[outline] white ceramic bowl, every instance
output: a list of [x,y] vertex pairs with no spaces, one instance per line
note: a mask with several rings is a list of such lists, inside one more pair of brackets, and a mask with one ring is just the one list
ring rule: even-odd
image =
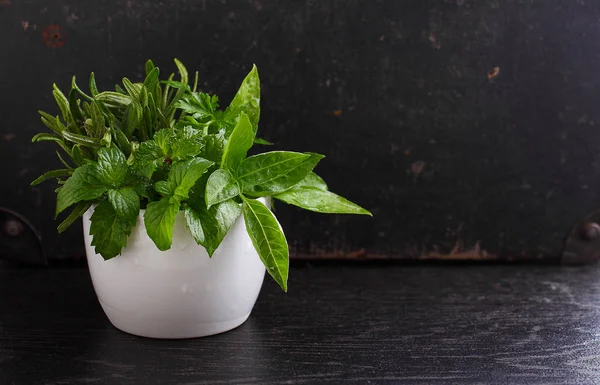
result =
[[[122,254],[107,261],[93,250],[89,233],[92,208],[83,215],[84,236],[89,269],[96,294],[105,313],[113,325],[121,330],[135,335],[154,338],[189,338],[207,336],[227,331],[240,325],[248,318],[258,296],[265,274],[265,268],[258,256],[246,231],[245,224],[242,217],[238,218],[211,259],[202,247],[197,245],[188,231],[182,211],[176,218],[171,249],[164,252],[159,251],[147,234],[144,225],[142,212]],[[262,198],[262,203],[270,203]]]

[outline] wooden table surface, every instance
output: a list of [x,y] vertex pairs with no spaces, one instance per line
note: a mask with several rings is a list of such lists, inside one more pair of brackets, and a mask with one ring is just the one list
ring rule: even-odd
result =
[[396,266],[362,267],[318,266],[292,269],[289,294],[284,294],[267,279],[251,318],[244,325],[229,333],[201,339],[172,341],[143,339],[122,333],[111,326],[97,303],[87,271],[81,269],[39,270],[0,270],[0,384],[246,384],[297,384],[464,383],[590,384],[600,382],[600,267],[568,268],[541,266],[428,266],[400,267]]

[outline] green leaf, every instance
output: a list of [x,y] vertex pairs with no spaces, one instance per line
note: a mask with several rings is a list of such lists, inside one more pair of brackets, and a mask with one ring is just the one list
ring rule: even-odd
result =
[[57,142],[62,142],[62,138],[59,137],[55,135],[47,133],[38,133],[32,138],[32,142],[52,141]]
[[83,91],[80,88],[77,84],[76,82],[76,78],[77,77],[73,76],[71,85],[72,89],[79,93],[80,97],[81,96],[88,101],[90,101],[94,99],[88,95]]
[[95,249],[96,253],[100,254],[106,260],[110,259],[120,254],[123,247],[127,246],[127,239],[136,223],[137,217],[132,220],[119,216],[112,206],[108,201],[103,201],[95,207],[94,212],[91,218],[90,234],[93,238],[91,244]]
[[287,291],[287,283],[289,267],[289,252],[287,242],[284,234],[277,220],[271,211],[267,207],[257,200],[249,199],[242,196],[243,201],[242,210],[247,230],[252,242],[268,272],[286,293]]
[[370,212],[340,196],[328,191],[313,187],[293,187],[293,188],[280,194],[274,195],[275,198],[289,204],[294,205],[307,210],[321,213],[336,214],[359,214],[373,216]]
[[125,187],[118,189],[112,189],[108,191],[108,199],[119,216],[129,220],[134,220],[139,215],[140,209],[140,199],[133,187]]
[[311,171],[308,175],[295,186],[300,187],[314,187],[323,190],[328,190],[328,187],[324,180],[319,176],[315,173]]
[[158,68],[154,67],[147,75],[144,81],[144,85],[149,91],[153,91],[154,89],[157,85],[160,72]]
[[200,177],[213,165],[213,162],[198,157],[174,164],[171,169],[168,176],[165,187],[160,189],[164,192],[167,192],[179,201],[184,200],[189,198],[189,191]]
[[225,145],[225,132],[226,131],[222,130],[218,132],[219,133],[206,135],[201,138],[202,148],[200,152],[200,156],[213,162],[217,163],[221,162],[223,156]]
[[237,179],[240,183],[243,192],[253,196],[266,196],[282,192],[290,188],[305,178],[309,173],[324,156],[318,154],[275,151],[256,155],[248,158],[240,165],[237,174]]
[[224,113],[231,119],[237,120],[241,112],[243,112],[249,117],[254,133],[256,133],[258,123],[260,115],[260,81],[257,68],[253,64],[253,68],[243,81],[234,98]]
[[[56,152],[57,156],[58,157],[60,162],[68,169],[73,169],[73,167],[62,157],[61,153],[57,150]],[[69,154],[69,153],[70,152],[66,153]]]
[[99,95],[99,92],[96,83],[95,79],[95,75],[93,72],[90,74],[89,83],[89,87],[92,97],[95,97]]
[[97,148],[101,146],[100,139],[91,138],[87,136],[77,134],[66,131],[62,131],[62,134],[65,139],[73,143],[79,144],[88,147]]
[[127,166],[125,157],[121,151],[115,148],[101,148],[98,152],[98,179],[107,186],[110,186],[114,188],[119,188],[123,183],[126,177],[128,168]]
[[97,94],[95,97],[96,100],[103,102],[110,107],[125,107],[132,103],[132,97],[117,92],[109,91],[104,91],[104,92]]
[[215,205],[208,210],[201,205],[189,206],[184,210],[187,225],[192,235],[196,242],[205,248],[211,258],[222,241],[241,213],[240,205],[232,200],[228,200]]
[[89,201],[97,199],[103,195],[109,189],[100,181],[96,165],[89,164],[78,167],[73,174],[58,191],[57,199],[56,216],[70,206],[81,201]]
[[75,123],[78,124],[84,120],[83,115],[78,103],[79,101],[77,98],[78,94],[77,90],[73,89],[69,92],[68,100],[69,104],[69,109],[72,115],[75,119]]
[[218,169],[211,174],[207,181],[205,198],[206,202],[206,207],[210,208],[213,205],[230,199],[239,195],[240,191],[238,184],[228,171],[223,169]]
[[139,99],[140,94],[140,90],[127,78],[125,76],[122,80],[123,85],[125,89],[131,98],[135,100]]
[[75,145],[72,150],[72,157],[75,162],[78,166],[85,164],[86,160],[89,160],[89,156],[85,151],[80,145]]
[[146,231],[148,235],[155,243],[159,250],[164,251],[169,249],[172,243],[173,228],[176,216],[179,211],[180,206],[180,202],[169,197],[166,197],[157,202],[149,203],[144,214],[144,219]]
[[183,129],[177,130],[176,134],[171,140],[169,147],[169,154],[170,158],[176,161],[196,156],[200,153],[201,147],[199,140],[201,133],[197,130],[190,127],[184,127]]
[[131,102],[127,107],[124,114],[124,132],[126,136],[131,137],[137,129],[138,129],[143,118],[143,110],[138,102]]
[[64,177],[73,175],[74,170],[72,169],[60,169],[56,170],[48,171],[36,179],[32,182],[31,181],[31,186],[35,186],[49,179]]
[[131,153],[133,148],[131,143],[123,132],[123,131],[115,127],[110,131],[112,131],[113,137],[118,146],[124,153],[124,155],[128,157]]
[[69,107],[69,102],[65,96],[55,83],[53,85],[53,95],[61,111],[64,121],[68,124],[74,122]]
[[164,155],[167,155],[169,152],[169,146],[173,133],[174,132],[170,129],[162,129],[158,131],[157,131],[154,136],[154,140],[158,145],[161,149]]
[[265,145],[274,145],[274,143],[268,141],[261,138],[255,138],[254,140],[254,144]]
[[39,110],[38,112],[41,116],[41,120],[47,127],[53,131],[58,134],[62,134],[63,128],[64,127],[57,122],[58,119],[43,111]]
[[164,163],[165,155],[162,149],[154,140],[152,140],[141,143],[134,155],[134,159],[132,167],[141,174],[149,179],[157,168]]
[[150,73],[150,72],[156,68],[152,60],[150,59],[146,61],[145,66],[145,70],[147,77]]
[[60,224],[57,228],[58,233],[62,233],[66,230],[77,220],[90,208],[92,204],[88,202],[82,202],[77,204],[66,219]]
[[246,157],[247,152],[252,146],[255,134],[248,116],[243,111],[242,114],[229,138],[225,147],[221,163],[221,168],[235,171]]
[[193,116],[197,120],[204,123],[212,119],[215,112],[218,107],[218,98],[213,100],[209,94],[194,92],[184,97],[178,101],[177,106],[185,112]]

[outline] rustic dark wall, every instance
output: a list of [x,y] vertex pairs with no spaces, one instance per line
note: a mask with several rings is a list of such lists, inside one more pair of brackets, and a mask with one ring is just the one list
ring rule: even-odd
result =
[[110,87],[123,76],[142,78],[144,60],[151,58],[164,69],[173,71],[172,57],[180,58],[189,68],[200,71],[202,89],[219,93],[226,101],[254,62],[260,67],[263,89],[262,137],[275,142],[277,148],[320,152],[329,155],[317,169],[333,189],[373,211],[374,218],[317,215],[278,205],[277,212],[297,257],[400,258],[554,258],[560,254],[564,235],[587,212],[597,207],[600,109],[596,106],[600,95],[600,2],[549,0],[362,0],[299,1],[237,0],[107,0],[99,3],[65,0],[0,0],[0,154],[2,186],[0,205],[21,213],[42,233],[44,249],[51,258],[78,258],[83,254],[80,228],[58,238],[52,216],[55,200],[51,183],[32,189],[29,182],[56,162],[51,144],[30,145],[30,136],[43,129],[35,110],[52,110],[51,83],[68,87],[72,73],[83,81],[94,70],[101,87]]

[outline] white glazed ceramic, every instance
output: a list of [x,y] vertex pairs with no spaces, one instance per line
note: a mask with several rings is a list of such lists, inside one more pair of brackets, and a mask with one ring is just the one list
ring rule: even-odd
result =
[[206,336],[228,331],[242,324],[248,318],[258,296],[265,274],[265,268],[258,256],[247,233],[242,216],[238,218],[211,259],[202,247],[198,246],[190,235],[182,211],[176,217],[171,250],[160,252],[145,231],[142,212],[122,254],[107,261],[94,251],[89,233],[92,208],[83,215],[84,236],[89,269],[96,294],[103,309],[112,324],[119,329],[128,333],[151,338],[189,338]]

